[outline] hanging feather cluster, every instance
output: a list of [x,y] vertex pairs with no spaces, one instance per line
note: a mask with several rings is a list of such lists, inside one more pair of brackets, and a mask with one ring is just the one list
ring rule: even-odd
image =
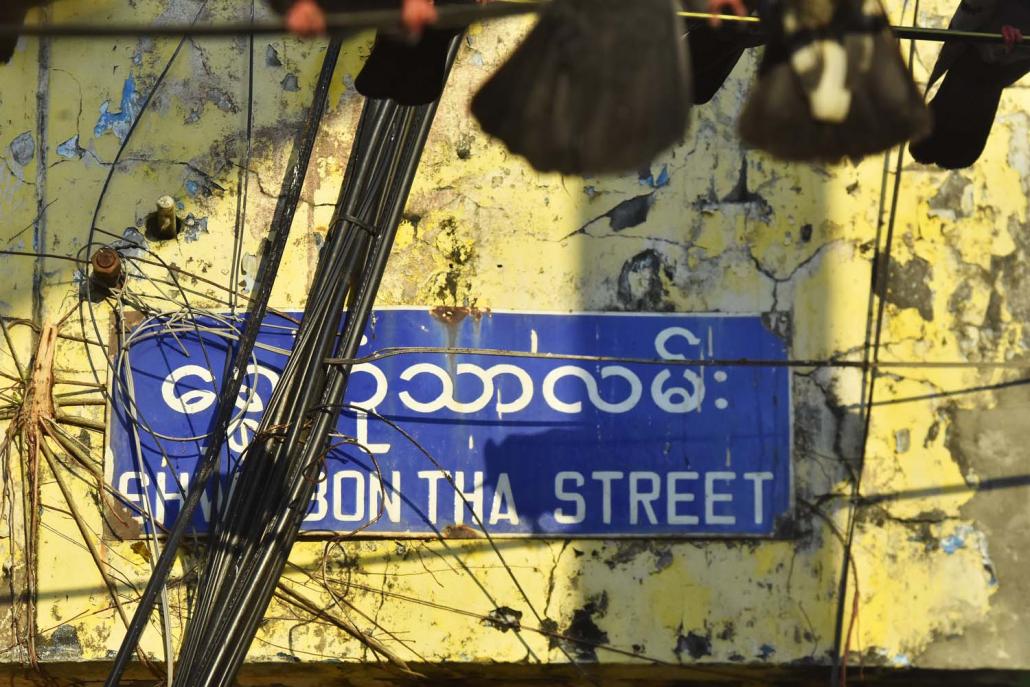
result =
[[[685,137],[691,104],[711,99],[746,49],[760,43],[753,32],[698,26],[688,32],[678,13],[681,0],[550,0],[542,9],[536,26],[473,98],[471,109],[483,130],[538,170],[583,175],[637,171]],[[877,153],[899,143],[922,138],[931,131],[931,117],[902,60],[899,47],[887,23],[880,0],[707,0],[714,9],[728,3],[750,11],[760,2],[766,45],[758,76],[738,122],[741,137],[748,145],[787,160],[831,162]],[[462,28],[433,28],[430,24],[415,38],[381,31],[355,86],[367,97],[392,100],[403,105],[421,105],[436,101],[443,89],[447,47]],[[405,12],[433,0],[267,0],[282,15],[302,7],[309,13],[403,6]],[[29,8],[46,0],[0,0],[0,19],[20,23]],[[0,43],[0,63],[10,56],[14,41]],[[926,158],[954,163],[935,151],[925,153]],[[481,2],[490,0],[435,0],[441,4]],[[983,145],[978,145],[958,162],[974,159]],[[1014,80],[1006,74],[997,90]],[[1012,74],[1026,71],[1021,62]]]
[[[916,161],[957,169],[973,164],[985,147],[1002,91],[1030,71],[1030,54],[1017,27],[1026,25],[1030,12],[1024,0],[962,0],[949,28],[1004,34],[1005,47],[946,41],[929,83],[942,86],[927,108],[906,67],[879,0],[685,0],[709,4],[709,12],[728,5],[741,12],[759,12],[764,35],[729,27],[693,26],[688,33],[678,13],[680,0],[548,0],[529,35],[475,96],[471,110],[483,129],[539,170],[581,175],[638,171],[664,150],[682,141],[687,131],[689,108],[711,100],[746,49],[766,43],[757,78],[739,118],[739,132],[744,143],[789,161],[831,162],[873,154],[910,140]],[[463,27],[434,27],[422,21],[416,37],[397,32],[380,32],[355,86],[363,95],[409,105],[434,103],[443,90],[447,48]],[[283,16],[299,8],[315,13],[403,7],[408,29],[414,8],[438,4],[462,4],[492,0],[265,0]],[[31,8],[48,4],[48,0],[0,0],[0,24],[21,24]],[[0,36],[0,67],[13,56],[17,38]]]
[[688,54],[683,39],[684,31],[675,0],[555,0],[544,9],[535,28],[474,98],[471,110],[485,132],[503,141],[512,152],[524,156],[536,169],[571,174],[622,172],[639,169],[663,150],[682,140],[686,131],[691,97]]
[[[539,170],[583,174],[632,171],[647,165],[655,155],[684,138],[692,89],[698,102],[708,102],[725,80],[746,48],[758,44],[753,33],[699,26],[686,35],[676,12],[678,6],[665,0],[552,0],[527,38],[474,98],[471,111],[487,134],[493,135]],[[785,160],[830,162],[865,156],[928,134],[931,117],[903,61],[879,0],[769,0],[761,7],[767,46],[756,82],[740,118],[740,136],[748,144]]]
[[929,113],[903,61],[879,0],[785,0],[773,6],[763,20],[770,37],[759,70],[759,77],[745,105],[739,121],[740,136],[747,144],[787,160],[836,162],[843,158],[859,158],[926,135],[932,126]]
[[934,118],[934,127],[931,134],[911,147],[911,153],[917,161],[950,169],[964,168],[973,164],[984,150],[995,119],[1003,90],[1030,73],[1030,49],[1018,46],[1022,41],[1022,33],[1017,27],[1030,27],[1030,3],[1006,0],[962,0],[949,25],[952,30],[1000,33],[1006,37],[1006,45],[945,42],[928,82],[928,89],[941,80],[941,85],[929,106]]

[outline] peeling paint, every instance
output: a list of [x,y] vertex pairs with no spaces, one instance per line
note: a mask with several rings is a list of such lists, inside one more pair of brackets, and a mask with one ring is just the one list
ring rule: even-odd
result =
[[133,122],[139,113],[140,99],[136,89],[135,78],[130,75],[124,82],[120,100],[120,109],[116,112],[111,112],[111,100],[106,100],[100,105],[98,118],[93,131],[94,136],[98,138],[111,131],[120,141],[124,141]]
[[[449,538],[445,543],[350,539],[328,548],[323,541],[299,541],[290,560],[324,609],[351,603],[360,622],[379,623],[426,659],[465,673],[479,666],[518,670],[530,653],[560,669],[572,658],[613,666],[705,662],[742,670],[809,666],[824,672],[832,651],[841,555],[837,531],[846,531],[851,480],[861,470],[863,495],[883,500],[859,507],[853,551],[860,589],[851,653],[885,669],[984,666],[1028,668],[1025,489],[966,491],[989,480],[1026,472],[1022,414],[1030,400],[1011,372],[995,368],[891,369],[878,376],[869,440],[863,443],[861,370],[798,369],[793,378],[796,514],[771,541],[511,541],[498,548],[527,595],[524,599],[485,538]],[[780,164],[739,145],[733,126],[758,60],[750,53],[712,104],[695,110],[688,140],[636,173],[583,180],[534,173],[478,131],[468,117],[468,97],[531,22],[515,20],[474,27],[439,112],[380,294],[380,304],[436,308],[443,321],[496,309],[759,313],[801,359],[863,359],[883,158],[836,166]],[[223,309],[227,292],[198,278],[250,293],[287,160],[325,44],[279,38],[257,45],[250,168],[239,174],[246,151],[246,41],[188,41],[132,136],[96,226],[123,236],[95,235],[127,256],[156,261],[144,248],[199,279],[183,278],[195,308]],[[970,171],[946,172],[904,162],[891,263],[875,291],[887,300],[880,360],[1021,362],[1030,350],[1030,202],[1027,88],[1007,90],[984,160]],[[83,245],[112,156],[171,51],[166,41],[53,41],[50,102],[56,153],[42,189],[55,203],[45,215],[60,231],[44,237],[47,251],[71,256]],[[361,101],[352,86],[371,39],[366,34],[347,43],[272,304],[299,311],[337,194]],[[55,633],[68,661],[108,662],[123,632],[98,578],[66,571],[92,569],[83,551],[69,543],[66,515],[46,509],[41,576]],[[0,213],[5,247],[30,250],[39,207],[33,174],[20,169],[39,157],[34,50],[22,50],[0,80],[27,66],[31,88],[5,89],[0,104]],[[284,605],[275,605],[250,653],[263,669],[293,669],[283,684],[318,665],[344,670],[374,658],[355,642]],[[157,196],[177,194],[182,215],[195,219],[178,241],[148,243],[139,231]],[[31,262],[5,255],[4,314],[31,318]],[[45,308],[64,314],[82,268],[70,260],[49,262],[43,276]],[[104,6],[113,21],[190,21],[192,4],[136,0],[135,6]],[[136,584],[147,575],[146,559],[112,538],[104,552],[120,576]],[[62,342],[61,368],[92,381],[81,345]],[[952,7],[934,1],[920,8],[921,18],[945,26]],[[95,490],[77,483],[80,507],[99,523]],[[54,3],[55,22],[73,18],[82,0]],[[237,226],[237,184],[247,187],[246,221]],[[920,43],[915,68],[922,79],[933,55]],[[149,654],[161,655],[161,634],[152,630],[143,641]],[[102,334],[110,332],[109,306],[97,303]],[[324,570],[336,595],[315,589]],[[130,278],[130,289],[170,288]],[[176,607],[187,607],[188,591],[174,589]],[[98,461],[104,444],[94,431],[91,446]]]
[[605,644],[609,641],[608,634],[597,625],[596,620],[604,617],[608,607],[608,594],[604,592],[600,595],[593,598],[584,606],[574,611],[570,623],[562,634],[576,641],[563,641],[551,640],[552,647],[561,644],[580,661],[594,662],[598,660],[596,645]]
[[35,140],[31,132],[26,131],[13,138],[9,144],[9,148],[13,161],[20,166],[28,165],[35,158]]
[[292,73],[285,76],[281,82],[281,86],[284,91],[291,92],[296,92],[300,90],[298,79],[296,75]]
[[684,653],[690,658],[696,660],[712,655],[712,640],[709,634],[701,634],[691,631],[685,635],[681,634],[677,637],[677,642],[674,652],[679,658]]
[[57,150],[58,155],[66,159],[80,159],[85,151],[79,145],[79,137],[76,135],[68,139],[58,145]]
[[200,239],[202,234],[208,234],[208,217],[195,217],[190,213],[183,222],[182,237],[186,242],[191,243]]

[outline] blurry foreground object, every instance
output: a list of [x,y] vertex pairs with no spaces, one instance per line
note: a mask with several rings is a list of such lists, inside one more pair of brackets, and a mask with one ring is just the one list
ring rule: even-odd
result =
[[944,44],[928,83],[928,89],[943,76],[940,88],[929,105],[934,118],[934,126],[931,135],[909,148],[917,161],[950,169],[968,167],[976,161],[984,149],[995,118],[1002,91],[1030,71],[1030,48],[1015,46],[1022,41],[1022,32],[1014,26],[1030,26],[1030,4],[1023,0],[963,0],[950,23],[949,29],[1004,34],[1005,44],[975,44],[970,42],[952,41]]
[[763,22],[768,33],[768,41],[757,81],[742,112],[739,125],[741,137],[748,144],[785,160],[835,162],[845,158],[857,159],[928,134],[932,119],[900,55],[899,46],[888,25],[879,0],[779,0],[762,4]]
[[[46,0],[0,0],[0,24],[23,24],[28,11],[32,8],[46,4]],[[2,36],[0,40],[0,64],[5,64],[12,58],[18,38],[14,36]]]
[[[446,79],[448,50],[453,38],[462,33],[464,28],[432,28],[436,15],[432,0],[271,0],[272,8],[285,16],[289,28],[298,35],[311,36],[324,33],[326,26],[325,12],[340,12],[401,7],[403,25],[394,33],[379,32],[366,63],[355,81],[355,87],[364,97],[394,100],[397,104],[413,106],[432,103],[441,96]],[[473,0],[453,0],[442,4],[472,4]]]
[[639,170],[664,150],[681,141],[686,130],[691,99],[690,69],[682,22],[676,14],[679,6],[672,0],[554,0],[543,8],[539,21],[523,42],[474,97],[471,110],[485,132],[503,142],[511,152],[523,156],[536,170],[575,174],[615,173]]
[[[692,22],[688,33],[690,62],[693,76],[693,102],[698,105],[708,103],[722,87],[746,49],[764,45],[766,36],[756,26],[731,22],[717,24],[713,22]],[[712,8],[717,14],[723,4],[729,5],[738,16],[749,16],[753,14],[757,0],[745,3],[715,3]]]

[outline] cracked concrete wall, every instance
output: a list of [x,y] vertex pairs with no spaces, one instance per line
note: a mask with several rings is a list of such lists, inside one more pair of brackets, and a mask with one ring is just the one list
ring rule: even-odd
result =
[[[886,302],[881,361],[1009,362],[1007,367],[884,368],[876,380],[875,407],[863,464],[860,370],[823,367],[797,370],[793,380],[797,512],[792,533],[777,541],[502,541],[499,549],[530,600],[521,597],[495,553],[481,541],[355,541],[298,543],[288,577],[329,606],[326,579],[358,625],[382,637],[407,659],[451,664],[591,661],[615,665],[827,665],[831,656],[851,480],[863,475],[854,554],[852,655],[885,667],[1030,668],[1025,579],[1018,562],[1027,549],[1027,486],[976,493],[976,485],[1025,473],[1021,376],[1027,348],[1030,152],[1025,85],[1007,90],[989,147],[976,168],[950,173],[904,162],[891,259],[880,284],[870,279],[883,191],[889,200],[894,178],[880,157],[838,166],[785,165],[741,147],[732,129],[754,71],[755,55],[747,57],[711,105],[695,109],[689,138],[635,176],[578,179],[537,174],[480,134],[466,110],[476,86],[515,44],[528,22],[517,19],[470,31],[429,142],[381,293],[381,304],[519,309],[769,313],[789,315],[791,353],[796,359],[862,360],[872,290]],[[154,255],[198,277],[184,280],[198,306],[224,308],[224,294],[202,279],[227,284],[241,187],[247,190],[242,269],[234,287],[249,290],[286,161],[320,64],[322,44],[260,38],[254,42],[253,98],[248,92],[248,40],[183,41],[159,40],[20,42],[14,61],[0,72],[0,237],[6,250],[45,252],[57,257],[0,256],[7,278],[0,292],[1,314],[32,319],[78,312],[79,260],[96,214],[94,241],[139,235],[158,195],[172,194],[191,223],[177,241],[148,243]],[[55,485],[44,477],[38,620],[46,661],[105,661],[124,631]],[[351,41],[344,53],[273,301],[283,309],[300,308],[329,221],[361,103],[351,84],[369,47],[367,35]],[[369,652],[334,629],[276,601],[252,648],[251,660],[284,664],[371,661]],[[187,21],[199,11],[199,1],[66,1],[53,5],[52,20]],[[117,573],[127,607],[147,575],[150,552],[138,543],[102,541],[100,552]],[[64,339],[58,349],[58,375],[87,381],[107,364],[101,349]],[[81,480],[72,485],[95,533],[102,528],[96,486]],[[250,16],[247,2],[211,0],[204,21],[242,20]],[[922,25],[947,25],[949,3],[927,2],[920,7]],[[916,47],[916,76],[925,79],[939,47],[928,43]],[[187,599],[188,579],[171,590],[177,634]],[[32,353],[27,329],[12,333],[22,361]],[[154,630],[143,641],[147,653],[160,657],[160,634]],[[255,131],[249,166],[245,165],[249,105]],[[100,457],[103,438],[84,430],[81,439]],[[99,336],[106,337],[110,311],[98,303]],[[10,624],[0,626],[4,646],[17,646]],[[72,316],[68,334],[95,334]],[[102,422],[102,407],[85,407],[82,415]],[[156,303],[161,284],[139,284]],[[496,618],[520,618],[521,634]],[[167,76],[143,108],[166,66]]]

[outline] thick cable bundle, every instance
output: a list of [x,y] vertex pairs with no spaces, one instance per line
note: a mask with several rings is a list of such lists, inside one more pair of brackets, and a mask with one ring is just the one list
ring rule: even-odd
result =
[[[330,433],[335,427],[349,378],[349,367],[326,364],[327,357],[353,357],[357,352],[435,110],[435,104],[407,108],[391,101],[371,100],[366,103],[335,214],[310,291],[310,298],[294,349],[240,469],[234,487],[212,534],[209,554],[183,644],[175,685],[231,685],[274,591],[317,484]],[[456,38],[451,45],[451,60],[459,43]]]
[[267,306],[275,275],[289,239],[291,227],[323,114],[327,106],[331,83],[342,45],[341,39],[334,39],[328,47],[305,125],[301,132],[285,176],[280,197],[262,251],[262,258],[247,314],[248,323],[233,356],[227,358],[227,374],[220,390],[221,401],[212,426],[214,439],[208,444],[191,482],[192,488],[185,498],[178,518],[168,534],[166,544],[157,562],[115,659],[113,668],[105,683],[108,687],[117,686],[148,622],[155,601],[164,588],[179,546],[190,527],[190,522],[208,482],[216,470],[223,450],[226,429],[235,411],[232,400],[238,396],[247,374],[248,365]]

